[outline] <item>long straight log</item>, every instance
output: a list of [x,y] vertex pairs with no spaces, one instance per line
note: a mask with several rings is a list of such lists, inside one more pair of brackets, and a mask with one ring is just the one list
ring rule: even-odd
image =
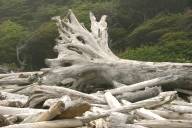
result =
[[160,92],[160,88],[156,87],[152,87],[154,88],[146,88],[145,90],[134,92],[130,92],[124,93],[120,95],[117,96],[118,99],[122,99],[127,100],[131,102],[136,102],[142,100],[143,100],[157,96]]
[[[157,114],[154,113],[149,110],[148,110],[144,108],[139,108],[141,109],[136,109],[135,112],[136,114],[145,119],[154,120],[154,119],[159,120],[164,120],[166,119],[162,117]],[[128,101],[123,100],[121,101],[125,104],[123,105],[127,105],[127,106],[132,104],[132,103]]]
[[49,121],[39,122],[33,123],[17,124],[11,125],[4,127],[1,128],[69,128],[76,127],[80,127],[84,125],[84,122],[80,121],[82,120],[76,119],[67,119],[63,120],[59,120]]
[[33,85],[29,87],[24,89],[17,92],[19,94],[26,94],[24,95],[34,94],[36,92],[40,92],[48,94],[50,93],[50,95],[55,95],[55,96],[60,98],[61,96],[66,95],[70,96],[72,99],[76,99],[81,98],[86,100],[87,101],[95,103],[105,103],[105,100],[104,99],[91,94],[88,94],[84,93],[74,90],[67,88],[55,86],[38,85]]
[[20,108],[10,107],[6,107],[0,106],[0,114],[5,115],[12,115],[25,113],[32,114],[47,111],[43,109],[39,109],[25,108]]
[[3,80],[5,79],[0,79],[0,85],[13,85],[11,84],[23,85],[30,84],[31,83],[29,79],[27,78],[16,78],[14,79],[7,79]]
[[169,111],[161,110],[150,110],[150,111],[163,117],[169,119],[175,119],[188,120],[192,120],[192,114],[185,113],[181,113]]
[[148,128],[140,125],[130,124],[122,124],[118,123],[120,124],[116,124],[115,128]]
[[152,128],[190,128],[192,127],[192,123],[191,120],[144,120],[140,121],[134,124],[139,125],[140,125]]
[[23,106],[25,105],[18,101],[12,101],[4,100],[0,100],[0,106],[14,107],[19,107],[19,108]]
[[[19,102],[24,105],[27,101],[28,100],[28,96],[11,93],[5,92],[0,92],[0,97],[3,97],[2,101],[3,100],[4,100],[8,102]],[[14,107],[13,105],[12,107]]]
[[106,113],[117,112],[124,112],[126,113],[136,109],[144,107],[145,108],[151,108],[158,107],[162,105],[172,101],[175,97],[176,93],[175,91],[170,91],[168,92],[164,92],[160,93],[160,95],[156,97],[145,100],[130,104],[131,105],[126,105],[118,108],[110,109],[112,110],[107,110]]
[[17,124],[11,125],[4,127],[1,128],[66,128],[81,127],[90,122],[94,120],[108,116],[107,114],[100,114],[102,115],[98,115],[90,117],[78,119],[67,119],[59,120],[49,121],[37,122],[33,123]]
[[[128,115],[116,112],[113,113],[112,112],[109,118],[109,127],[114,128],[116,127],[116,124],[123,123],[121,124],[126,124],[126,123],[128,119]],[[107,102],[111,109],[112,108],[118,108],[122,106],[119,102],[110,92],[107,92],[103,95],[105,95],[105,98]]]
[[20,75],[24,76],[28,76],[36,74],[41,75],[44,73],[41,71],[36,71],[34,72],[22,72],[14,73],[0,74],[0,79],[3,78],[13,76],[22,76]]
[[163,107],[166,109],[174,112],[183,113],[192,113],[192,107],[190,106],[174,105],[167,105]]
[[117,88],[109,90],[108,91],[112,93],[114,95],[120,94],[128,92],[131,92],[146,88],[147,87],[152,87],[165,84],[173,82],[179,79],[179,77],[177,76],[167,76],[165,77],[161,77],[149,80],[142,82],[127,86],[124,86]]

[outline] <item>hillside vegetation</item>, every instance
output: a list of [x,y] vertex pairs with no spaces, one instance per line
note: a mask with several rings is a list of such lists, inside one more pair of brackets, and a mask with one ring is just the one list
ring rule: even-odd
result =
[[172,15],[167,15],[157,16],[149,20],[148,20],[139,26],[132,32],[127,37],[129,47],[130,46],[134,48],[128,48],[125,52],[121,54],[121,57],[126,58],[138,60],[149,61],[158,61],[163,62],[161,61],[183,62],[192,62],[192,15],[188,14],[170,14]]
[[[59,15],[63,16],[67,15],[68,9],[72,9],[80,21],[84,23],[86,27],[90,27],[89,20],[89,13],[90,11],[94,12],[97,17],[99,17],[104,14],[108,15],[110,46],[116,54],[124,58],[131,59],[151,61],[163,61],[186,62],[192,62],[192,35],[191,37],[192,29],[192,15],[190,8],[192,4],[191,0],[159,0],[157,1],[151,0],[79,0],[0,0],[0,65],[8,65],[11,67],[20,67],[19,61],[23,63],[22,67],[27,70],[37,70],[46,66],[43,59],[55,57],[56,53],[52,50],[55,43],[55,39],[58,35],[56,25],[51,21],[51,17]],[[17,49],[19,54],[15,54]]]

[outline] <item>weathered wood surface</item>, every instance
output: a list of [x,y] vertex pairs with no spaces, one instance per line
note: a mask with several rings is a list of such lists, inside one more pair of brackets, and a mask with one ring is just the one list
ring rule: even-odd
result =
[[[0,99],[0,113],[2,116],[0,120],[0,126],[6,126],[2,128],[67,128],[71,127],[86,128],[160,128],[191,128],[192,124],[190,120],[192,119],[192,104],[185,101],[186,100],[191,101],[191,91],[185,89],[192,89],[192,64],[188,63],[172,63],[166,62],[160,63],[125,60],[121,59],[112,53],[108,45],[108,40],[106,16],[102,16],[100,20],[96,20],[96,17],[90,12],[91,27],[90,31],[83,26],[76,18],[72,11],[70,11],[68,17],[62,20],[60,17],[55,17],[60,35],[56,43],[55,50],[59,53],[56,59],[47,59],[46,62],[50,67],[38,72],[28,72],[0,74],[0,88],[1,92]],[[181,99],[180,94],[186,99]],[[168,89],[173,91],[166,91],[163,89]],[[55,85],[63,86],[61,88]]]

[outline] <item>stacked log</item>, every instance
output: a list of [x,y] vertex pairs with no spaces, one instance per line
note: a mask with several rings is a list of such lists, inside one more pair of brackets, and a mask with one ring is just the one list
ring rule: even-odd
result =
[[[159,128],[163,127],[168,128],[181,128],[179,127],[190,128],[192,125],[191,121],[192,117],[192,104],[180,98],[178,94],[182,93],[186,93],[186,91],[178,89],[175,91],[161,91],[161,84],[169,80],[162,78],[157,78],[128,86],[123,86],[112,89],[100,91],[96,93],[88,94],[67,88],[63,87],[32,84],[19,89],[18,88],[14,89],[10,92],[5,88],[1,89],[0,112],[0,125],[4,128],[67,128],[71,127],[104,128]],[[158,79],[161,79],[161,83],[151,82]],[[171,77],[171,81],[177,80]],[[190,94],[189,89],[186,94]],[[189,97],[191,95],[185,95]]]
[[108,40],[106,16],[102,16],[101,20],[97,21],[94,15],[90,12],[91,26],[91,32],[80,24],[71,10],[66,20],[59,17],[55,17],[59,30],[60,38],[57,39],[57,44],[54,49],[58,52],[58,57],[54,59],[47,59],[46,61],[50,68],[35,72],[27,72],[0,74],[0,126],[3,128],[163,128],[192,128],[192,91],[185,89],[192,89],[192,64],[188,63],[181,64],[177,63],[163,63],[145,62],[129,60],[124,60],[119,58],[113,54],[108,45]]

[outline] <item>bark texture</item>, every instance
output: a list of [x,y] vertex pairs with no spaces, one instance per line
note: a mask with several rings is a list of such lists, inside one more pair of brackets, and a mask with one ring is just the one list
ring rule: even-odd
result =
[[192,88],[192,64],[188,63],[174,63],[164,62],[160,63],[152,62],[146,62],[120,59],[120,58],[113,54],[109,47],[108,42],[108,38],[106,16],[102,16],[98,22],[95,16],[90,12],[91,30],[86,29],[83,24],[78,21],[72,11],[69,11],[68,17],[63,19],[58,16],[53,18],[57,22],[58,30],[60,35],[57,40],[57,44],[53,49],[58,52],[58,57],[54,59],[47,59],[46,62],[51,68],[48,73],[43,79],[43,83],[48,84],[55,84],[64,86],[81,91],[86,92],[93,92],[104,89],[113,87],[119,85],[119,86],[132,84],[147,80],[154,79],[154,78],[172,75],[179,77],[179,78],[174,84],[174,88],[177,86],[183,88]]

